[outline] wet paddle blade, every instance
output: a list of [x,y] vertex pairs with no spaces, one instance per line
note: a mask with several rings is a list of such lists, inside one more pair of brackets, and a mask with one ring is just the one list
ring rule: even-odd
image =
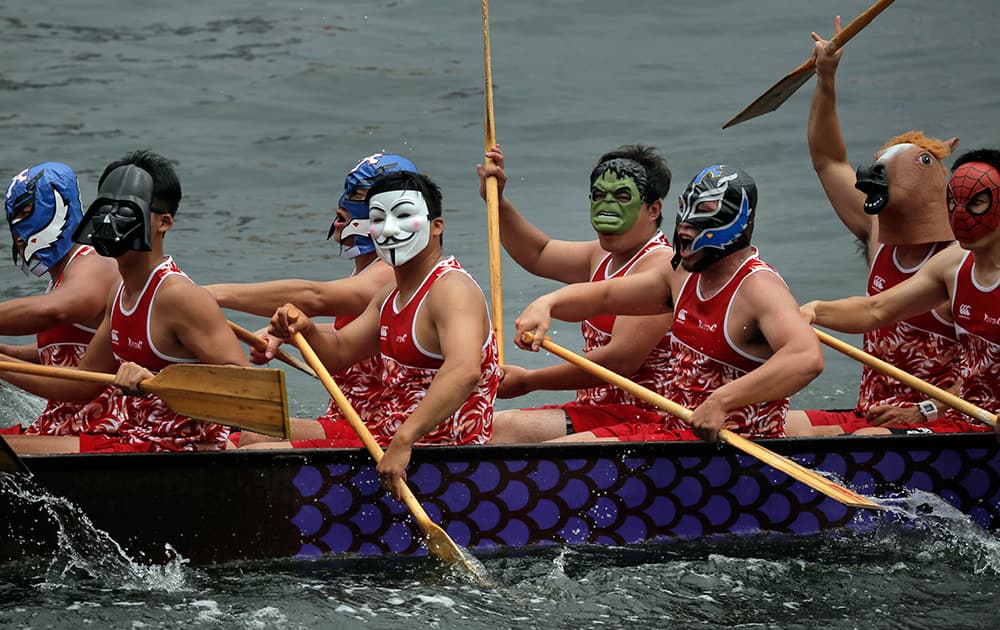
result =
[[779,81],[730,120],[723,125],[724,129],[775,110],[812,77],[815,73],[814,65],[810,60]]
[[0,472],[11,473],[30,473],[29,469],[10,446],[2,435],[0,435]]
[[887,508],[830,480],[786,457],[781,456],[750,440],[725,429],[720,432],[720,440],[750,455],[823,494],[846,505],[860,509],[883,510]]
[[448,535],[444,529],[429,519],[418,523],[426,535],[426,546],[431,553],[448,564],[461,568],[478,585],[489,588],[495,588],[494,584],[485,577],[483,570],[479,563],[472,560]]
[[156,376],[140,384],[140,389],[154,393],[175,412],[195,418],[216,422],[264,434],[285,438],[290,434],[284,374],[281,370],[272,369],[196,364],[175,364],[167,367]]

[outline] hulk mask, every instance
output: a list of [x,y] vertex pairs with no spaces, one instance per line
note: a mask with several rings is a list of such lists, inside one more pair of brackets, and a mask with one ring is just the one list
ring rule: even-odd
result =
[[643,202],[641,194],[635,180],[631,177],[622,177],[609,168],[593,182],[591,189],[591,224],[597,232],[608,234],[619,234],[627,232],[636,222]]

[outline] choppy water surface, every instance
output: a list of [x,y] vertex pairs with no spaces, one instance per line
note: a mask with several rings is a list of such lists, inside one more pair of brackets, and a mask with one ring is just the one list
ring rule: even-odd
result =
[[478,556],[496,589],[482,588],[430,558],[372,558],[261,562],[193,567],[177,555],[165,565],[146,566],[133,560],[63,500],[48,498],[38,488],[2,475],[0,490],[17,508],[44,513],[66,526],[53,557],[0,566],[0,624],[22,627],[153,627],[204,626],[233,628],[394,627],[411,623],[445,628],[582,627],[992,627],[994,599],[1000,589],[1000,544],[934,496],[921,494],[893,501],[893,509],[867,532],[795,539],[771,537],[713,541],[690,541],[632,548],[554,547]]
[[[377,149],[404,153],[443,186],[447,248],[488,288],[484,212],[473,169],[483,149],[482,45],[479,1],[287,2],[272,0],[148,3],[108,0],[56,4],[9,0],[1,7],[0,180],[39,160],[64,160],[79,172],[86,205],[105,164],[129,149],[148,147],[176,160],[186,196],[166,248],[192,277],[202,283],[295,277],[328,279],[348,274],[350,266],[324,238],[346,169]],[[0,624],[15,627],[295,627],[428,625],[432,627],[717,627],[993,627],[997,586],[995,538],[962,525],[960,518],[919,528],[888,526],[855,538],[692,543],[632,549],[546,549],[525,555],[482,559],[500,587],[486,592],[446,574],[428,559],[297,562],[191,567],[180,557],[166,567],[147,567],[120,556],[110,541],[80,543],[86,524],[74,521],[66,542],[101,550],[113,565],[59,557],[0,567]],[[829,34],[834,14],[849,19],[866,9],[868,0],[826,0],[792,5],[779,1],[691,3],[510,0],[490,7],[497,135],[508,157],[509,196],[538,226],[563,239],[590,239],[585,179],[596,156],[620,143],[642,141],[662,148],[676,176],[666,209],[691,175],[711,161],[739,164],[755,175],[762,199],[754,240],[802,301],[863,291],[864,263],[829,207],[808,162],[805,128],[812,83],[773,113],[722,132],[720,125],[809,55],[811,29]],[[961,136],[963,149],[997,145],[996,2],[898,1],[849,44],[839,75],[839,107],[852,162],[864,162],[887,137],[914,127],[940,137]],[[797,399],[809,407],[853,405],[859,366],[828,352],[826,373]],[[504,316],[508,326],[530,300],[555,285],[520,272],[508,259],[504,268]],[[316,382],[288,372],[293,413],[309,417],[325,406],[326,395]],[[10,268],[0,273],[0,300],[39,292],[45,285]],[[0,389],[4,425],[37,413],[37,400]],[[555,357],[518,352],[507,339],[507,360],[531,366],[551,364]],[[556,339],[578,348],[575,325],[557,328]],[[556,403],[563,396],[534,394],[520,404]],[[261,318],[230,314],[248,328],[263,324]],[[10,256],[8,241],[0,237],[0,261]]]

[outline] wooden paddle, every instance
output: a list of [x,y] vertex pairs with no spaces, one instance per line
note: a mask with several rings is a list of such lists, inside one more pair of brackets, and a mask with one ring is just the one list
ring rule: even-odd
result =
[[[426,543],[429,551],[448,564],[463,568],[479,583],[485,586],[492,586],[478,567],[449,536],[444,529],[432,521],[407,485],[402,483],[402,499],[426,537]],[[376,462],[380,462],[385,454],[366,426],[301,333],[295,333],[292,339],[306,360],[316,373],[341,411]],[[289,311],[289,319],[293,321],[297,318],[297,313]]]
[[[723,129],[775,110],[815,74],[815,61],[810,58],[779,81],[735,116],[723,125]],[[828,53],[835,53],[895,0],[878,0],[867,10],[852,21],[828,42],[826,49]]]
[[[249,330],[231,321],[228,321],[229,326],[240,340],[257,350],[263,352],[267,346],[267,342],[261,337]],[[279,348],[275,351],[275,358],[317,379],[316,373],[302,360],[289,355]]]
[[[827,496],[846,505],[857,508],[881,510],[885,508],[867,498],[839,485],[785,457],[781,456],[750,440],[738,435],[727,429],[721,429],[719,436],[720,440],[750,455]],[[542,342],[542,346],[554,354],[607,382],[620,388],[641,399],[654,405],[685,421],[689,421],[692,411],[616,373],[556,344],[546,336]],[[523,335],[523,339],[528,343],[534,338],[534,334],[529,332]]]
[[[488,248],[490,267],[491,315],[498,346],[498,360],[501,365],[504,361],[501,253],[499,218],[499,192],[496,177],[490,176],[486,181],[487,222],[488,230]],[[482,21],[484,54],[485,98],[485,151],[489,151],[496,143],[494,118],[492,72],[491,62],[488,0],[482,0]],[[486,159],[486,166],[493,166],[493,160]]]
[[10,446],[2,435],[0,435],[0,472],[11,473],[30,473],[28,468],[16,453]]
[[904,371],[869,354],[829,334],[814,328],[815,332],[823,343],[858,361],[867,365],[873,369],[893,378],[910,387],[925,394],[941,403],[957,410],[977,420],[995,426],[997,422],[997,415],[973,404],[951,393]]
[[[197,364],[171,364],[154,376],[139,383],[139,390],[156,394],[173,412],[198,419],[217,422],[269,435],[287,438],[289,434],[289,423],[284,374],[281,370],[273,369]],[[75,369],[5,361],[0,361],[0,370],[110,385],[114,384],[114,375]]]

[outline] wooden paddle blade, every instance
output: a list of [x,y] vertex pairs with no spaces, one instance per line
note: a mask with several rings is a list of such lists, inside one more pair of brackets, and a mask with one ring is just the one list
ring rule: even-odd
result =
[[[815,71],[813,58],[810,58],[758,98],[724,125],[723,129],[775,110],[808,80]],[[853,20],[828,42],[826,49],[829,53],[833,53],[844,45],[871,22],[878,15],[894,2],[894,0],[877,0],[874,4]]]
[[723,125],[724,129],[775,110],[812,77],[815,73],[814,65],[810,60],[779,81],[730,120]]
[[199,419],[207,420],[287,439],[289,435],[289,424],[284,372],[274,369],[196,364],[175,364],[166,367],[153,378],[140,383],[140,389],[154,393],[169,407],[177,413]]
[[479,585],[488,588],[495,588],[494,584],[486,578],[481,565],[473,560],[451,539],[443,528],[428,519],[419,523],[426,536],[425,541],[429,551],[435,556],[451,565],[462,568]]
[[4,437],[0,434],[0,472],[11,473],[30,473],[29,469],[7,442]]

